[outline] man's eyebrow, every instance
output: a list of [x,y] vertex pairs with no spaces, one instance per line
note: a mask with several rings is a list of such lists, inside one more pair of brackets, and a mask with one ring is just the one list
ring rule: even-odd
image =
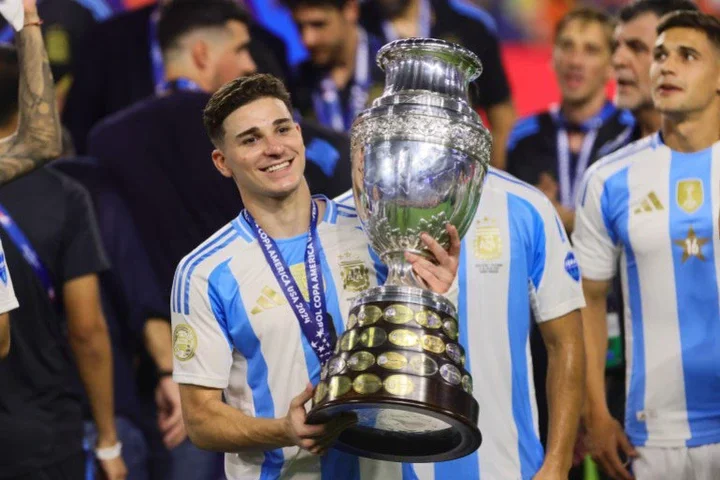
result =
[[[259,132],[259,127],[252,127],[237,134],[234,138],[239,138],[243,136]],[[287,123],[291,123],[292,119],[285,117],[274,120],[272,126],[276,126]]]

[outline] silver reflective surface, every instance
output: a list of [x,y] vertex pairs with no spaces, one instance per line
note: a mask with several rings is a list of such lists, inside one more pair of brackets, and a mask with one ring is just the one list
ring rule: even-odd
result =
[[435,39],[404,39],[387,44],[378,54],[378,63],[387,73],[384,95],[374,101],[372,107],[359,115],[352,129],[353,188],[359,217],[375,251],[389,268],[387,285],[423,286],[404,259],[404,251],[410,251],[429,256],[419,234],[425,231],[446,247],[450,242],[445,227],[448,222],[456,226],[461,237],[467,231],[480,199],[482,181],[487,170],[491,147],[490,135],[468,103],[468,83],[482,71],[481,63],[474,54],[459,46]]
[[358,425],[360,426],[393,433],[428,433],[440,431],[451,428],[450,424],[429,415],[399,410],[367,408],[354,410],[358,417]]

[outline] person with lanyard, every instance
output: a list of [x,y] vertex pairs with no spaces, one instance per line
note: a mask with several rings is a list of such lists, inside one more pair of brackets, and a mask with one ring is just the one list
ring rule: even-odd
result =
[[[587,308],[582,311],[588,364],[584,420],[590,452],[609,475],[623,480],[669,478],[687,480],[717,479],[720,468],[720,348],[720,320],[718,284],[718,202],[720,130],[720,23],[715,17],[683,9],[660,18],[649,71],[654,108],[661,114],[660,131],[633,143],[596,163],[586,174],[578,198],[574,243],[582,273]],[[619,256],[626,304],[626,331],[628,340],[627,403],[624,429],[609,413],[604,388],[604,372],[607,332],[604,320],[606,291],[617,270]]]
[[442,39],[464,46],[479,56],[483,66],[483,73],[471,86],[470,97],[473,107],[480,109],[486,114],[493,136],[492,166],[505,170],[505,147],[515,119],[515,111],[512,103],[509,83],[502,62],[496,26],[491,16],[479,7],[466,0],[370,0],[362,3],[360,23],[370,35],[376,35],[385,43],[399,38],[420,37],[429,37]]
[[[107,215],[130,214],[139,242],[146,253],[164,308],[152,312],[153,325],[147,345],[157,344],[171,337],[169,299],[175,266],[186,252],[234,216],[242,206],[233,184],[218,175],[211,165],[198,162],[212,151],[212,145],[206,136],[200,115],[212,92],[231,79],[254,72],[256,66],[249,52],[248,16],[233,0],[179,1],[167,3],[160,11],[157,30],[163,63],[163,81],[159,88],[160,92],[121,111],[100,123],[89,135],[89,152],[112,180],[122,203],[123,209],[106,211]],[[154,385],[146,385],[141,392],[141,405],[148,405],[146,416],[157,414],[155,431],[147,432],[151,472],[163,468],[172,472],[173,478],[214,478],[220,455],[195,448],[187,438],[181,418],[178,385],[163,376],[157,378],[157,385],[163,384],[164,401],[156,401]],[[119,267],[114,273],[127,279],[133,270]],[[146,369],[154,372],[159,363],[147,362]],[[172,238],[168,243],[157,239]]]
[[[71,133],[78,153],[83,154],[87,152],[87,137],[92,128],[103,119],[147,97],[161,92],[165,83],[163,59],[157,32],[157,25],[162,7],[174,1],[208,4],[214,0],[159,0],[155,2],[144,2],[147,6],[118,13],[88,29],[73,61],[73,80],[62,112],[63,122]],[[271,73],[289,79],[290,69],[286,61],[286,48],[282,40],[254,22],[248,26],[251,38],[249,49],[260,71]],[[251,1],[235,3],[250,5]]]
[[[14,0],[0,4],[0,14],[8,23],[8,28],[18,32],[16,42],[20,57],[19,62],[15,50],[4,49],[0,58],[5,76],[21,75],[25,82],[2,82],[3,87],[0,93],[6,96],[6,101],[0,107],[0,124],[10,124],[12,128],[0,129],[0,181],[3,185],[41,166],[49,160],[57,157],[61,151],[61,128],[55,102],[53,79],[39,26],[43,23],[39,17],[35,0]],[[18,306],[5,260],[5,256],[0,247],[0,359],[8,354],[11,342],[9,311]],[[21,122],[10,121],[18,116]]]
[[628,137],[636,124],[630,113],[616,108],[607,98],[606,88],[612,74],[611,64],[613,21],[607,14],[591,8],[583,7],[568,12],[557,24],[553,52],[553,66],[561,93],[560,105],[553,105],[548,111],[520,119],[513,129],[508,143],[507,171],[522,180],[536,186],[545,193],[555,205],[568,233],[573,229],[573,211],[577,189],[585,170],[598,158],[614,148],[617,141]]
[[301,34],[301,39],[309,54],[309,59],[299,65],[293,80],[293,95],[294,105],[303,116],[315,119],[328,128],[348,133],[356,116],[369,105],[372,97],[382,93],[384,74],[376,64],[376,54],[382,45],[380,39],[367,33],[358,23],[359,7],[357,0],[286,0]]
[[[96,233],[97,228],[86,191],[74,182],[49,168],[40,168],[20,178],[20,174],[43,163],[46,153],[60,147],[60,126],[57,120],[49,65],[38,26],[41,22],[32,0],[24,1],[24,26],[17,36],[18,50],[5,46],[0,49],[0,132],[3,137],[0,166],[15,179],[0,189],[0,239],[4,248],[0,263],[0,291],[8,292],[10,270],[14,289],[21,306],[10,313],[12,343],[9,354],[0,365],[0,479],[50,479],[84,478],[88,458],[96,462],[109,480],[123,480],[127,474],[121,454],[122,448],[113,414],[113,375],[111,349],[98,291],[98,273],[107,268],[107,261]],[[78,381],[83,384],[98,432],[97,443],[83,445],[83,404]],[[38,150],[42,142],[50,143]]]
[[[364,288],[382,283],[387,272],[371,252],[366,236],[359,234],[360,225],[354,208],[341,206],[323,196],[312,196],[304,178],[305,150],[297,124],[293,120],[289,93],[276,77],[261,74],[232,81],[214,94],[203,114],[206,128],[216,147],[211,158],[222,175],[234,179],[246,209],[178,263],[171,300],[175,381],[180,382],[184,416],[190,438],[201,448],[225,451],[226,474],[230,479],[271,478],[334,479],[352,478],[386,480],[415,478],[410,465],[359,458],[330,448],[341,431],[355,421],[354,417],[340,416],[323,425],[307,425],[305,405],[312,396],[312,385],[319,383],[321,366],[329,357],[338,337],[342,335],[352,299]],[[435,292],[452,296],[451,287],[456,276],[460,242],[456,228],[448,226],[451,244],[448,252],[427,236],[423,239],[438,262],[407,256],[417,274]],[[342,281],[348,262],[362,266],[358,281]]]

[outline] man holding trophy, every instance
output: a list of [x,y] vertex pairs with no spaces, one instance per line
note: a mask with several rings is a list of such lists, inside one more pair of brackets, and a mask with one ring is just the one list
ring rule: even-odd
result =
[[[343,415],[323,425],[306,425],[304,405],[313,395],[309,383],[318,384],[322,363],[331,352],[337,336],[342,335],[352,297],[381,278],[385,269],[373,260],[353,210],[321,197],[312,199],[303,175],[305,158],[299,127],[293,122],[288,94],[280,81],[264,74],[231,81],[211,98],[205,112],[205,123],[216,148],[212,159],[222,174],[235,180],[247,210],[180,262],[172,291],[174,378],[180,385],[184,416],[190,439],[201,448],[227,452],[226,473],[229,478],[277,478],[280,474],[297,478],[399,478],[410,466],[364,459],[328,448],[340,432],[356,419],[351,415]],[[432,239],[427,244],[438,253],[438,265],[417,268],[421,277],[441,294],[447,291],[455,278],[460,241],[454,228],[448,229],[454,247],[450,256]]]
[[[376,458],[411,459],[415,475],[421,479],[567,479],[582,400],[584,356],[579,309],[584,305],[577,263],[556,212],[542,193],[506,174],[490,168],[484,179],[489,137],[477,118],[465,108],[466,83],[481,72],[479,62],[467,51],[437,40],[409,40],[390,44],[379,53],[378,60],[387,73],[385,94],[358,118],[353,128],[353,194],[340,197],[345,204],[354,201],[373,248],[392,271],[382,293],[372,288],[357,299],[335,357],[328,364],[328,391],[346,375],[352,380],[352,391],[335,399],[317,389],[310,420],[323,411],[355,411],[360,421],[341,434],[337,447]],[[359,345],[342,353],[370,303],[382,294],[390,296],[397,282],[395,251],[413,244],[399,233],[432,229],[438,215],[447,213],[462,237],[467,232],[460,255],[457,310],[417,313],[399,329],[387,326],[398,323],[397,307],[384,309],[381,322],[373,323],[373,315],[366,313],[364,322],[374,325],[358,333]],[[386,328],[388,340],[400,331],[406,344],[414,343],[403,330],[419,333],[420,341],[436,335],[447,341],[443,352],[450,360],[424,350],[426,371],[421,373],[412,370],[416,355],[411,346],[376,356],[376,362],[398,367],[397,372],[407,372],[413,391],[400,399],[374,398],[376,413],[355,394],[378,384],[393,397],[382,368],[353,373],[372,350],[362,343],[378,325]],[[548,394],[551,412],[547,455],[539,439],[528,338],[531,307],[549,351]],[[455,438],[462,438],[463,425],[454,422],[462,411],[462,394],[472,392],[480,412],[468,410],[465,420],[476,423],[482,433],[482,445],[463,449],[463,441],[440,443],[443,432],[455,430]],[[412,437],[412,417],[405,413],[403,429],[388,426],[401,415],[388,413],[388,402],[417,403],[426,402],[426,418],[410,443],[400,439]],[[433,392],[441,389],[430,381],[439,374],[444,384],[459,381],[465,392],[447,393],[443,405],[432,405]],[[432,313],[444,320],[439,334],[433,334]],[[415,448],[386,446],[382,436],[397,439],[388,445],[414,444]],[[386,432],[363,444],[363,436],[372,438],[371,427]],[[442,374],[447,366],[457,367],[462,375]],[[387,359],[390,353],[408,357],[407,366],[399,356]],[[369,375],[379,376],[382,381],[370,382]],[[458,328],[445,329],[445,321]],[[340,369],[340,375],[329,374]]]
[[[259,75],[230,82],[213,96],[205,111],[206,128],[216,147],[212,158],[220,173],[235,180],[247,210],[184,258],[178,266],[172,291],[174,378],[180,384],[184,416],[190,438],[201,448],[225,451],[228,478],[408,479],[427,478],[510,478],[562,478],[567,475],[579,412],[583,368],[582,337],[577,309],[583,305],[577,266],[556,214],[542,194],[489,168],[490,135],[467,103],[467,85],[481,73],[480,61],[470,51],[437,39],[409,39],[395,41],[382,49],[377,58],[387,75],[385,93],[356,120],[352,134],[354,209],[323,198],[312,198],[303,177],[304,149],[285,88],[273,77]],[[549,381],[551,404],[550,448],[545,461],[537,435],[528,342],[530,304],[536,307],[551,354]],[[475,235],[461,254],[460,239],[470,228]]]

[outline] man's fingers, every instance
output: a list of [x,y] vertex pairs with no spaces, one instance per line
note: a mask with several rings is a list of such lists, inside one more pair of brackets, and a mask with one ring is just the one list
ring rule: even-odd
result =
[[427,267],[423,263],[419,262],[413,264],[413,270],[415,271],[416,275],[420,277],[431,290],[436,291],[442,283],[440,279]]
[[448,223],[446,225],[446,229],[449,235],[450,241],[450,245],[448,251],[449,257],[459,258],[461,245],[461,240],[459,236],[459,233],[454,225]]
[[420,237],[422,241],[425,245],[431,252],[439,264],[444,265],[449,262],[449,256],[447,251],[432,237],[428,234],[423,232]]
[[169,431],[165,433],[163,437],[163,441],[165,445],[168,449],[173,449],[182,443],[185,439],[187,435],[183,425],[181,424],[177,424],[172,427]]
[[629,457],[634,458],[639,456],[638,452],[636,451],[623,431],[618,431],[617,436],[618,434],[618,441],[624,453]]
[[292,409],[293,408],[303,407],[312,397],[313,393],[313,388],[311,383],[308,383],[305,389],[300,394],[293,398],[290,405]]
[[303,426],[296,430],[297,436],[302,439],[307,439],[314,440],[323,436],[327,433],[326,425],[312,425],[304,424]]
[[611,475],[616,478],[623,480],[633,480],[633,478],[628,471],[619,456],[617,449],[617,445],[614,445],[612,449],[608,451],[606,451],[604,456],[607,464],[609,465]]

